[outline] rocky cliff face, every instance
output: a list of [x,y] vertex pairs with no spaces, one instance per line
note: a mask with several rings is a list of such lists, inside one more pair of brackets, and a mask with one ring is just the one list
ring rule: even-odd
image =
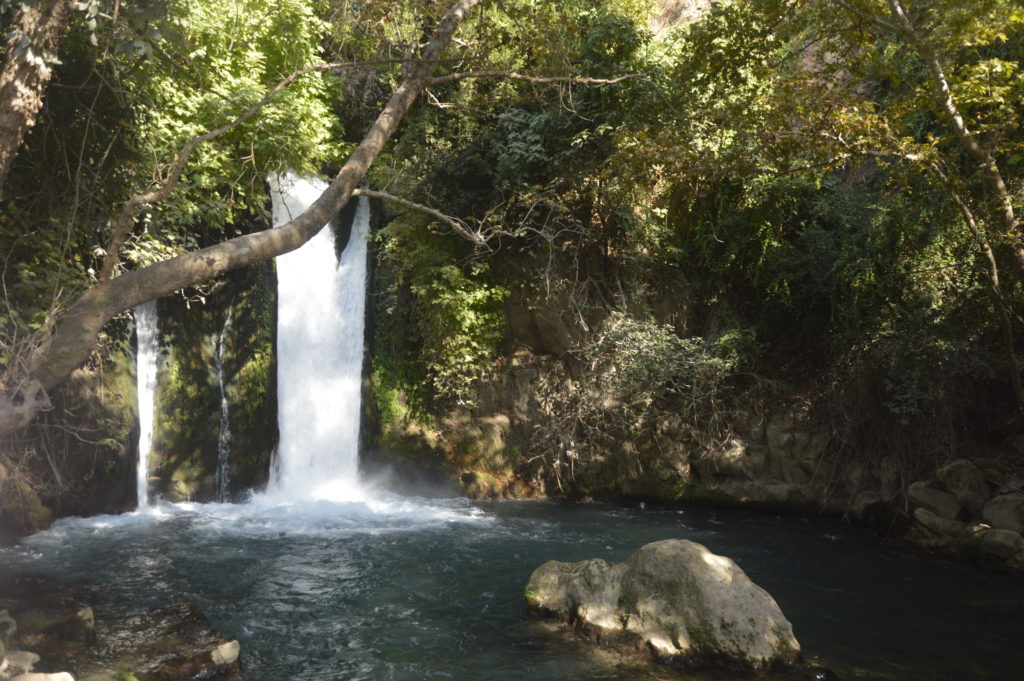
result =
[[134,444],[137,440],[134,364],[129,321],[122,318],[108,327],[104,353],[97,355],[91,363],[74,372],[68,381],[50,396],[54,409],[39,416],[34,424],[14,438],[0,444],[0,542],[10,542],[19,537],[46,528],[55,517],[119,512],[134,506]]
[[165,299],[160,302],[161,345],[155,426],[151,459],[151,493],[172,501],[210,501],[216,499],[218,450],[221,431],[221,379],[227,401],[230,436],[228,467],[229,495],[236,498],[249,489],[266,484],[271,455],[277,443],[276,392],[276,367],[273,356],[276,319],[276,282],[272,262],[231,274],[203,303],[187,303],[182,299]]
[[[276,377],[273,352],[276,301],[273,265],[269,264],[234,273],[199,301],[171,298],[160,300],[160,356],[150,492],[171,501],[187,500],[208,501],[216,497],[216,473],[221,421],[221,393],[213,355],[219,342],[223,343],[222,365],[232,436],[229,464],[229,494],[235,497],[266,483],[272,453],[277,444]],[[9,541],[45,528],[55,517],[121,512],[135,508],[135,472],[138,456],[138,430],[134,333],[127,315],[108,326],[101,355],[78,371],[51,398],[55,406],[15,441],[0,443],[5,448],[0,463],[0,541]]]
[[449,409],[438,418],[418,421],[411,417],[370,420],[370,460],[397,461],[457,481],[466,495],[485,498],[554,495],[581,498],[754,505],[811,514],[827,513],[909,538],[926,548],[969,553],[1004,568],[1020,570],[1024,562],[1022,485],[1003,466],[921,455],[909,461],[891,452],[849,452],[836,429],[815,414],[812,403],[779,390],[747,390],[743,399],[724,400],[709,410],[669,399],[652,399],[631,411],[607,396],[607,377],[596,376],[571,348],[579,346],[573,331],[551,309],[510,309],[509,345],[514,349],[500,357],[479,384],[476,405]]

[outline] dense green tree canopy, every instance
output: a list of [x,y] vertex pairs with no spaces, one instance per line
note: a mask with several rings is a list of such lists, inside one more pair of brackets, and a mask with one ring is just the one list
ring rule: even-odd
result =
[[[474,380],[509,339],[505,311],[526,305],[554,309],[580,349],[613,309],[728,353],[729,366],[801,380],[820,373],[839,386],[853,366],[874,376],[869,400],[895,419],[922,424],[938,418],[968,423],[982,410],[1011,411],[1019,348],[1023,241],[1020,232],[1024,14],[1011,0],[824,0],[813,2],[758,0],[718,3],[695,19],[655,33],[649,20],[665,3],[576,0],[561,2],[485,2],[468,15],[455,41],[431,68],[422,98],[370,170],[369,186],[439,210],[454,222],[402,207],[375,237],[381,272],[380,310],[390,312],[374,361],[378,383],[403,392],[421,412],[444,400],[472,404]],[[414,64],[445,8],[428,1],[360,2],[321,0],[147,2],[78,2],[57,54],[41,56],[54,73],[43,107],[7,181],[0,230],[7,307],[0,350],[8,391],[24,379],[28,356],[76,294],[112,276],[267,226],[263,179],[270,170],[293,168],[306,172],[339,167]],[[123,203],[174,176],[174,160],[189,138],[230,123],[296,70],[309,69],[238,125],[196,147],[169,193],[124,221]],[[966,386],[989,396],[970,405],[957,398]],[[19,8],[5,5],[4,21],[13,25]],[[609,85],[585,81],[643,75]],[[110,244],[122,252],[111,270]]]

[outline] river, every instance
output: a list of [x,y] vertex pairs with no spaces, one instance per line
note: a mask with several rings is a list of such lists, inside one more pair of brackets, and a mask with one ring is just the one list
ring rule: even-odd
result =
[[548,559],[575,560],[597,557],[620,562],[645,543],[672,537],[692,539],[736,560],[754,581],[770,591],[792,623],[806,655],[849,679],[918,681],[1016,679],[1024,665],[1018,617],[1024,610],[1024,584],[1009,577],[942,560],[917,556],[829,521],[793,519],[742,511],[627,508],[609,505],[409,499],[378,493],[361,501],[274,505],[269,499],[248,504],[160,505],[132,514],[66,520],[0,554],[0,579],[40,572],[63,582],[90,584],[103,607],[116,610],[193,600],[226,635],[241,641],[243,667],[249,681],[403,680],[527,681],[695,678],[601,652],[526,616],[522,592],[532,570]]

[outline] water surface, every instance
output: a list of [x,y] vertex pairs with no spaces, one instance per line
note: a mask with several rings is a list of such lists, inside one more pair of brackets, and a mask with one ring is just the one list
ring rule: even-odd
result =
[[475,503],[464,500],[423,500],[384,496],[351,503],[162,505],[137,514],[68,520],[0,554],[0,581],[31,572],[94,585],[106,608],[150,607],[193,599],[225,634],[242,642],[244,672],[250,681],[402,680],[445,679],[464,681],[691,678],[599,652],[526,617],[521,594],[532,570],[547,559],[623,561],[644,543],[674,537],[691,539],[732,558],[780,603],[807,655],[848,678],[917,681],[1015,679],[1024,665],[1018,618],[1024,610],[1024,585],[1008,577],[941,560],[911,555],[830,522],[782,518],[740,511],[633,509],[598,504],[564,505],[542,502]]

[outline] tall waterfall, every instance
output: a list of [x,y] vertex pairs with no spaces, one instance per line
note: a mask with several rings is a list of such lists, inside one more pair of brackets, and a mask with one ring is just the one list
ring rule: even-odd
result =
[[139,431],[137,474],[137,500],[138,508],[146,508],[149,504],[148,484],[149,472],[148,460],[151,448],[154,426],[154,407],[159,346],[158,332],[159,327],[156,301],[149,301],[134,308],[134,313],[137,341],[136,364]]
[[[358,485],[358,459],[366,272],[367,235],[369,230],[369,209],[365,199],[360,199],[348,243],[339,261],[336,255],[333,231],[327,226],[298,250],[277,258],[278,300],[277,356],[280,453],[268,490],[268,496],[294,500],[351,501],[364,497]],[[320,196],[328,184],[318,180],[308,180],[289,174],[269,177],[275,226],[280,226],[300,214]]]
[[216,502],[228,502],[229,476],[229,462],[231,443],[231,437],[228,400],[226,391],[224,369],[224,342],[232,320],[233,307],[229,306],[227,312],[224,325],[219,334],[214,335],[213,342],[213,361],[219,387],[220,399],[220,424],[217,449],[217,464],[215,480],[216,484]]

